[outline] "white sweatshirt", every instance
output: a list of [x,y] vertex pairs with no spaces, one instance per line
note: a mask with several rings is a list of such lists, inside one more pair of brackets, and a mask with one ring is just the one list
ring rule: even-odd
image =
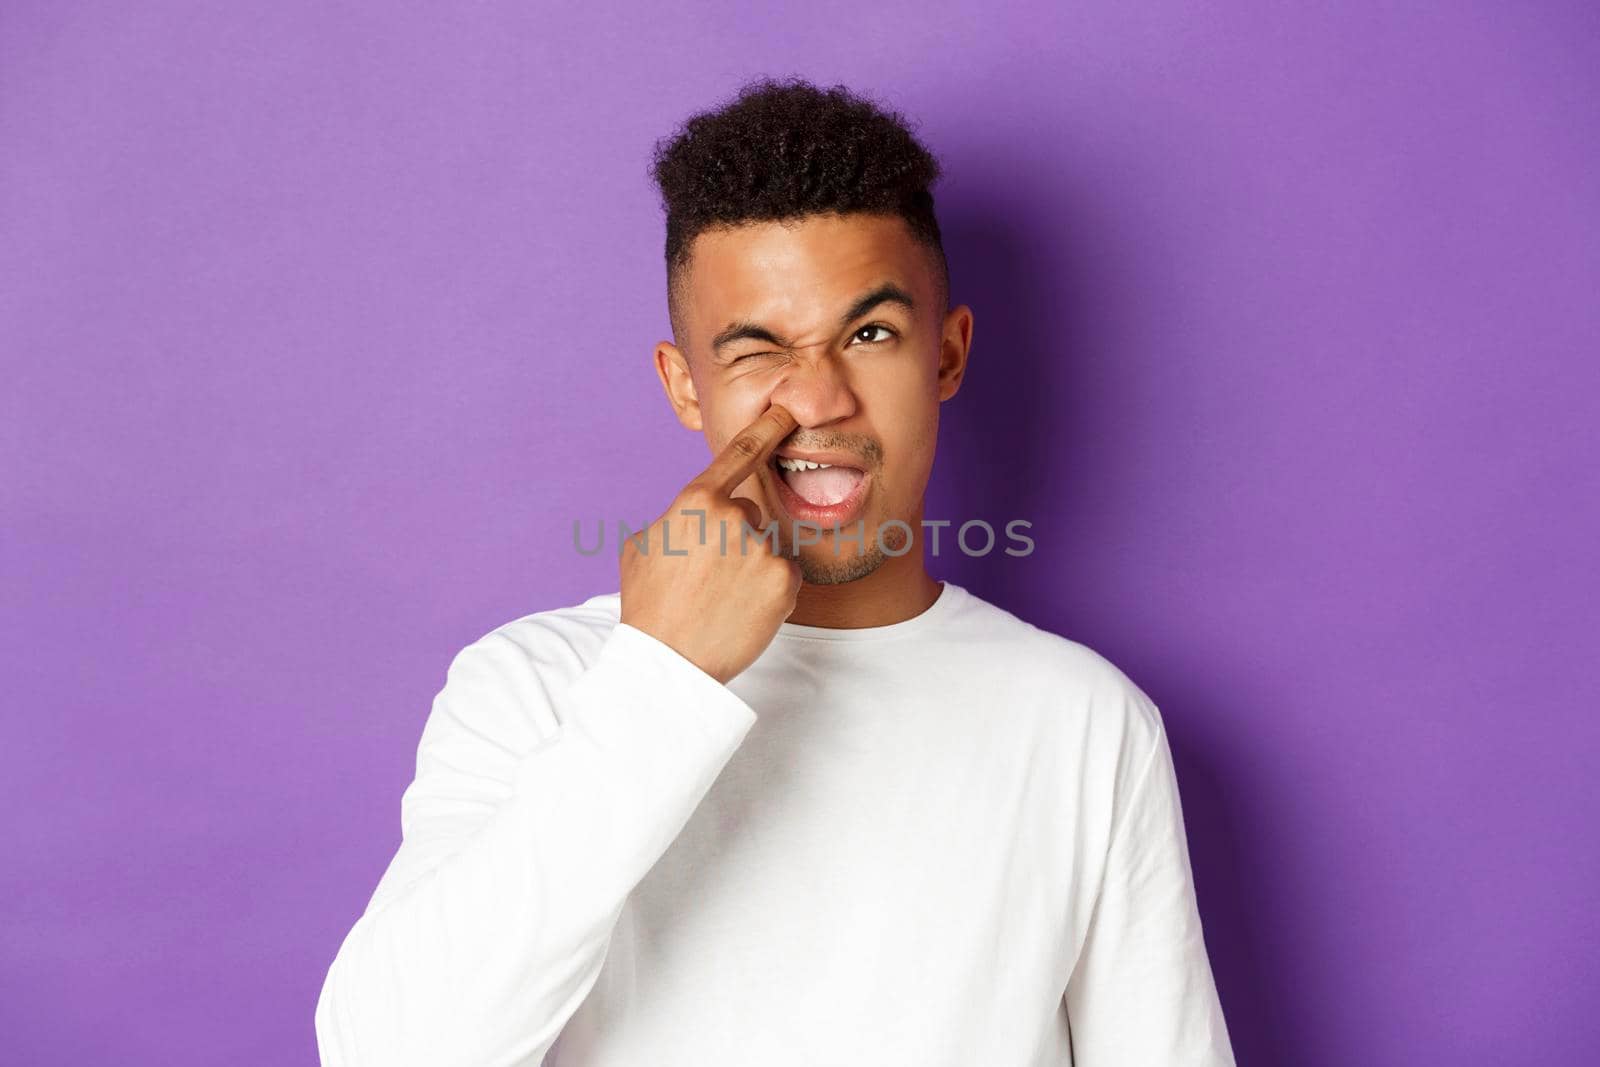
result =
[[421,734],[415,779],[401,797],[403,842],[330,966],[315,1010],[315,1029],[324,1067],[693,1067],[856,1064],[877,1067],[1221,1067],[1234,1062],[1201,931],[1171,755],[1157,707],[1125,674],[1087,646],[1040,630],[948,582],[932,608],[903,623],[850,631],[786,624],[757,662],[724,687],[657,639],[619,622],[616,593],[511,621],[466,647],[453,661]]

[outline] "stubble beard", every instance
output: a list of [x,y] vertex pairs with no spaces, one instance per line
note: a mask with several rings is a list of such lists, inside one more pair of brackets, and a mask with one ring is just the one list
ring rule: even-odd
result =
[[859,552],[849,557],[834,556],[830,558],[816,559],[803,554],[796,557],[804,583],[816,585],[828,585],[841,584],[861,579],[874,571],[885,562],[887,557],[881,547],[873,545],[867,551]]

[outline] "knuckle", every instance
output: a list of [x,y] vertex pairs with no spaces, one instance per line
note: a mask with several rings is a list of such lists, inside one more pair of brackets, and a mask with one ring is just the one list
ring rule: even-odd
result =
[[715,505],[715,494],[708,486],[697,480],[686,487],[679,497],[678,501],[680,508],[709,509]]
[[761,442],[758,436],[748,431],[743,431],[736,435],[729,443],[728,449],[741,459],[748,460],[757,457],[761,450]]

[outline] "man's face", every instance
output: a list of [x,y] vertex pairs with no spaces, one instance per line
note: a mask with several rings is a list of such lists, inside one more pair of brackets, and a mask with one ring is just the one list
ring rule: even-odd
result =
[[656,367],[682,424],[702,432],[713,455],[774,402],[793,413],[799,426],[778,448],[772,461],[734,491],[760,506],[764,522],[776,521],[780,546],[799,560],[805,581],[827,585],[861,578],[906,548],[906,529],[919,534],[923,495],[934,457],[939,404],[957,391],[970,345],[972,312],[964,306],[944,312],[934,257],[898,216],[850,214],[748,224],[705,232],[694,240],[678,296],[677,346],[663,342],[656,348]]

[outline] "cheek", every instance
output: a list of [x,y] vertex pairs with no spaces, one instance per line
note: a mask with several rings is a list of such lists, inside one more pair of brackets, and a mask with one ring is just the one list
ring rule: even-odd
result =
[[885,479],[896,500],[910,500],[920,493],[931,468],[937,432],[939,409],[937,374],[919,364],[890,365],[886,363],[860,378],[860,393],[870,414],[872,423],[885,449]]
[[713,452],[717,451],[738,432],[754,421],[768,406],[770,397],[780,380],[779,375],[752,373],[730,380],[708,383],[700,396],[705,436]]
[[866,357],[853,368],[852,381],[860,393],[878,403],[909,412],[937,406],[939,388],[936,353],[909,349],[880,357]]

